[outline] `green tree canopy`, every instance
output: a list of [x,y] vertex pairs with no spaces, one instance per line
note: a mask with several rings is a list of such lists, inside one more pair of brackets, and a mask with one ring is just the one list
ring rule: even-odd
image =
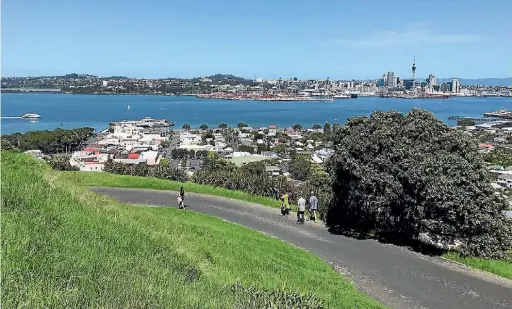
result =
[[184,124],[182,127],[182,129],[186,130],[190,130],[191,126],[188,124]]
[[462,118],[464,119],[457,120],[457,126],[473,126],[475,125],[475,121],[473,119],[469,118]]
[[225,123],[220,123],[218,127],[221,129],[227,129],[228,127],[229,126]]
[[296,155],[293,155],[291,160],[289,163],[289,171],[291,175],[294,179],[303,181],[308,180],[311,176],[311,161],[309,157],[309,156],[294,154]]
[[329,122],[325,122],[324,127],[324,134],[327,134],[331,132],[331,126]]
[[312,129],[316,129],[315,130],[322,128],[319,124],[313,124],[312,127]]
[[248,127],[248,124],[243,122],[239,122],[237,125],[238,128],[241,128]]
[[207,130],[208,129],[208,125],[204,124],[203,123],[200,127],[201,130]]
[[297,123],[292,126],[292,127],[295,131],[299,131],[302,130],[302,125]]
[[254,147],[249,145],[241,145],[238,147],[238,151],[243,152],[247,152],[251,154],[255,153],[254,152]]
[[428,235],[432,241],[448,244],[458,240],[462,242],[462,254],[467,256],[496,257],[505,257],[505,251],[510,250],[512,243],[511,221],[502,212],[508,208],[507,202],[495,193],[489,182],[486,168],[475,142],[463,132],[451,129],[429,112],[414,108],[407,116],[397,112],[373,112],[370,116],[350,118],[347,125],[336,132],[335,139],[336,151],[328,162],[328,170],[331,176],[335,198],[327,217],[329,225],[366,234],[372,231],[395,242],[408,242],[422,235]]

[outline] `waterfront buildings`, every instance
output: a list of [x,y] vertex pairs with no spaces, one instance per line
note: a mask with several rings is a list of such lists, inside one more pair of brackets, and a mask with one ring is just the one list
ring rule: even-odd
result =
[[429,74],[427,81],[428,81],[428,86],[431,87],[437,84],[436,78],[433,74]]
[[386,81],[385,86],[394,88],[395,86],[396,88],[396,80],[394,76],[394,73],[390,71],[390,72],[387,73],[386,77]]
[[459,93],[460,91],[460,83],[458,79],[452,79],[451,86],[451,92],[454,93]]

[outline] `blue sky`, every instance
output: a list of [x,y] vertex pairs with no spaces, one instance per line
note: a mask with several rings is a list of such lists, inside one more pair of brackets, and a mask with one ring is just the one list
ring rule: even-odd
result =
[[410,0],[376,1],[372,0],[344,1],[267,0],[251,1],[217,0],[213,1],[169,0],[120,1],[116,0],[2,0],[2,76],[41,75],[56,75],[74,72],[101,75],[123,75],[133,77],[183,77],[202,76],[218,73],[230,73],[246,77],[287,78],[292,77],[304,78],[358,79],[377,78],[389,70],[402,77],[409,77],[413,56],[416,55],[417,76],[422,77],[432,73],[439,77],[460,77],[467,78],[512,76],[512,0],[432,0],[426,1]]

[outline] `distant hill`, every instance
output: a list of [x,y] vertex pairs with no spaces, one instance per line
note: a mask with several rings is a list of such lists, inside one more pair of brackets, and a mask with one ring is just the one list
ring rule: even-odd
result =
[[[472,86],[476,85],[493,86],[508,86],[512,85],[512,77],[508,78],[486,78],[472,79],[456,78],[460,81],[461,85],[468,85]],[[454,78],[438,78],[437,81],[439,83],[448,82],[452,80]]]

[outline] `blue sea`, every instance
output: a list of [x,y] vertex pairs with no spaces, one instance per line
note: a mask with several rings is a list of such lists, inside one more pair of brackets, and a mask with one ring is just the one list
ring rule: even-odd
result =
[[[195,128],[203,124],[216,127],[222,122],[234,127],[239,122],[245,122],[252,126],[263,126],[274,124],[281,127],[301,123],[305,128],[317,123],[322,125],[326,121],[344,123],[348,117],[370,114],[373,110],[394,110],[405,113],[416,107],[431,111],[441,120],[453,126],[456,122],[447,120],[451,116],[482,116],[484,112],[493,111],[501,108],[512,109],[512,98],[460,98],[438,99],[416,99],[412,100],[387,98],[365,97],[327,102],[271,102],[198,99],[194,97],[149,96],[145,95],[83,95],[61,94],[1,94],[1,134],[8,134],[33,130],[52,130],[58,128],[92,127],[98,130],[105,129],[110,121],[139,119],[148,116],[155,118],[165,118],[176,123],[179,128],[186,122]],[[26,113],[36,113],[42,116],[38,121],[32,123],[29,119],[5,118],[20,116]],[[126,108],[130,104],[130,111]]]

